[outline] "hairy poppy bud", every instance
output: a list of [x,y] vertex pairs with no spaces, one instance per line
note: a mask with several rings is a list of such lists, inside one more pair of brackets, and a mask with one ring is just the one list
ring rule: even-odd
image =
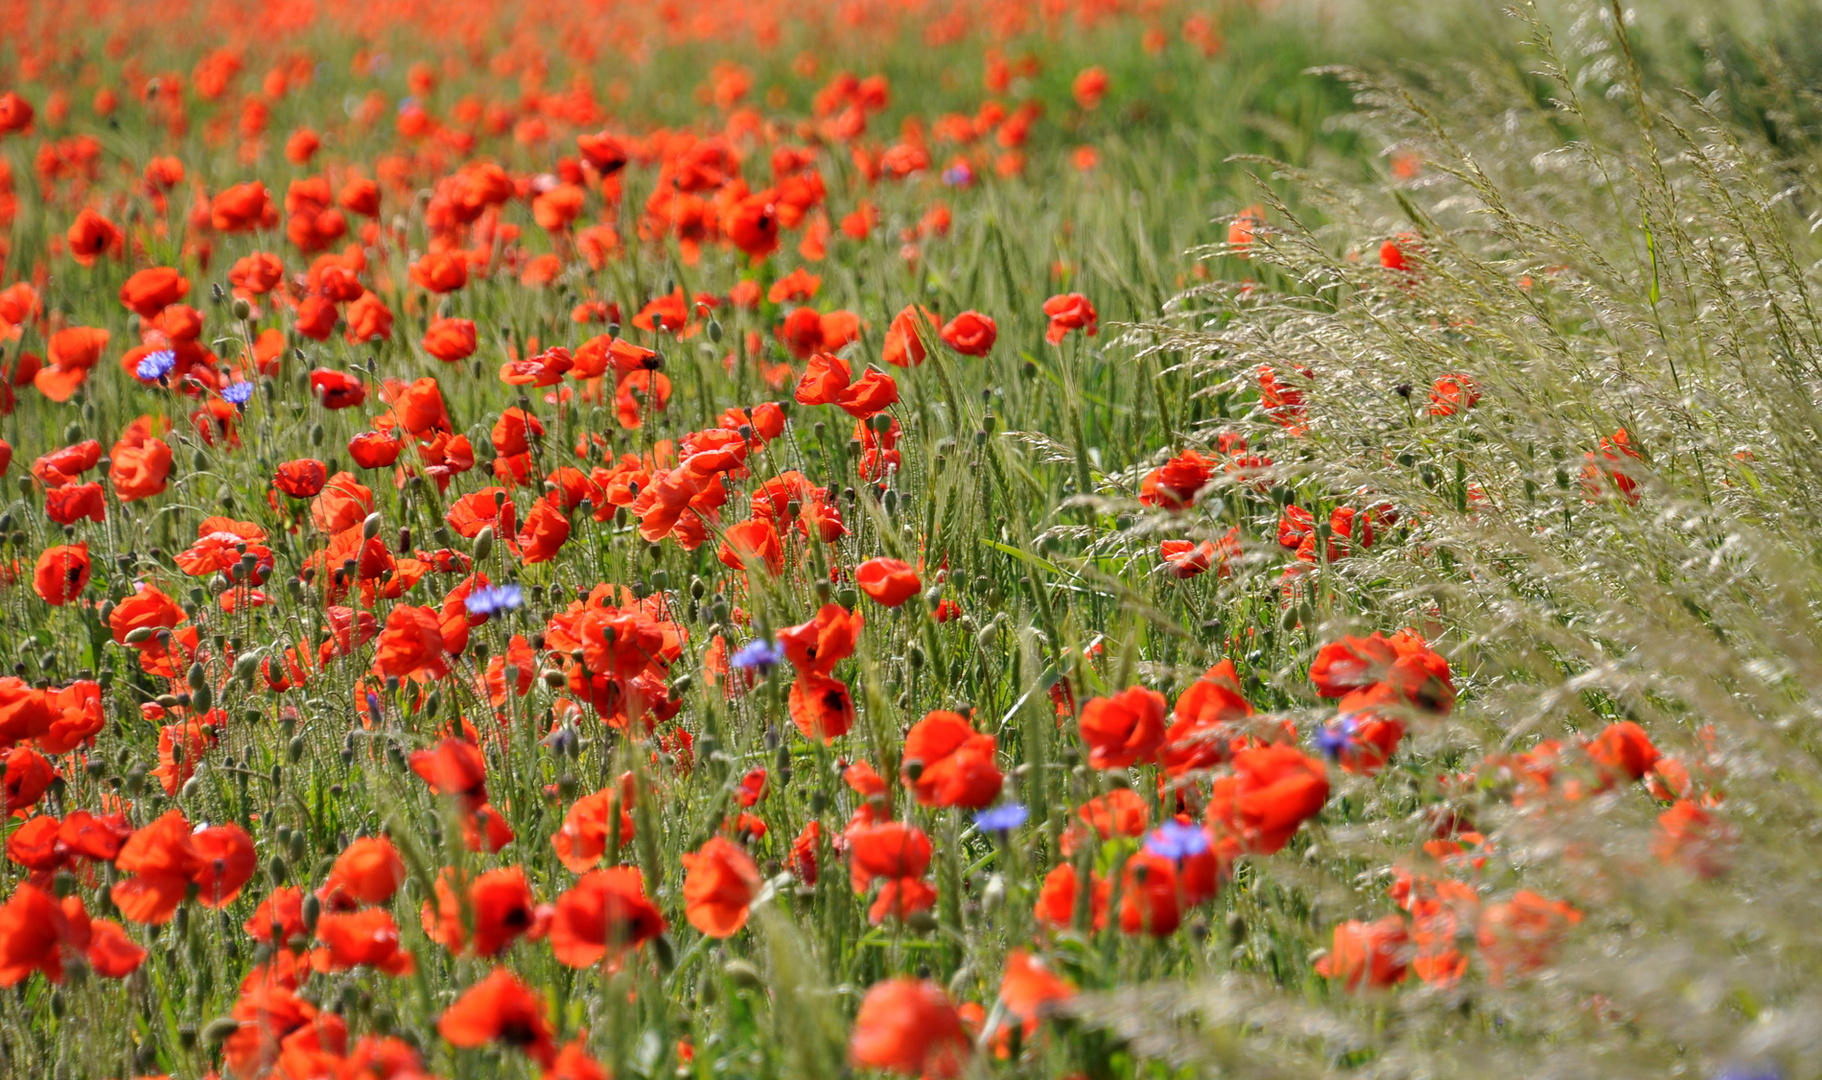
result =
[[483,561],[490,557],[494,543],[494,531],[492,526],[486,526],[481,529],[475,538],[473,548],[473,556],[476,561]]
[[764,986],[763,979],[757,967],[750,962],[739,958],[734,958],[726,962],[723,967],[723,974],[736,986],[743,989],[757,989]]

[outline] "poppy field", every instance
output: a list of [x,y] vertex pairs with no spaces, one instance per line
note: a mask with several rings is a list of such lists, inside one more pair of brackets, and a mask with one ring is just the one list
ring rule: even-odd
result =
[[0,487],[0,1076],[57,1078],[668,1080],[1484,1076],[1790,1078],[1821,1076],[1822,735],[1822,179],[1822,18],[1804,2],[1547,0],[1519,5],[1291,0],[550,0],[0,3]]

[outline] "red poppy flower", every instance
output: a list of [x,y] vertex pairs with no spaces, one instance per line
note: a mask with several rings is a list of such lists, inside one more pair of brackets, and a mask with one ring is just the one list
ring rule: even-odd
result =
[[556,901],[549,935],[554,955],[564,965],[579,968],[591,967],[639,946],[662,933],[667,926],[663,916],[645,894],[639,870],[628,866],[588,872]]
[[912,367],[922,364],[927,354],[922,335],[923,330],[932,330],[940,320],[930,310],[908,305],[893,318],[886,331],[881,358],[893,366]]
[[438,1018],[438,1030],[445,1040],[458,1047],[473,1048],[497,1041],[520,1050],[545,1067],[551,1066],[557,1057],[545,1000],[504,968],[497,968],[485,979],[468,989]]
[[[522,868],[514,866],[488,871],[472,879],[467,886],[465,898],[459,896],[460,881],[454,868],[447,869],[437,878],[434,900],[426,900],[420,915],[426,933],[453,953],[492,957],[526,934],[541,935],[535,900]],[[466,930],[472,925],[472,940]]]
[[1303,821],[1320,813],[1328,798],[1329,783],[1323,764],[1288,745],[1272,744],[1242,750],[1233,756],[1234,775],[1216,779],[1210,794],[1206,820],[1210,827],[1238,839],[1246,850],[1267,855],[1281,850]]
[[711,938],[726,938],[739,931],[746,923],[749,906],[758,893],[760,882],[759,869],[745,850],[718,835],[709,839],[696,853],[685,853],[682,858],[686,876],[683,889],[687,917],[692,926]]
[[325,884],[325,892],[332,898],[343,897],[361,904],[382,904],[389,900],[406,877],[405,865],[391,842],[383,837],[366,837],[353,840],[334,861]]
[[180,300],[189,292],[190,283],[171,267],[155,267],[135,272],[122,287],[119,296],[121,303],[131,311],[146,319],[152,318],[167,306]]
[[[1055,867],[1045,876],[1033,914],[1039,922],[1055,930],[1067,929],[1072,925],[1077,901],[1078,880],[1074,867],[1066,863]],[[1090,917],[1092,929],[1099,930],[1104,928],[1111,894],[1111,883],[1105,880],[1097,873],[1091,873]]]
[[921,582],[909,564],[895,559],[880,557],[863,563],[855,569],[854,579],[857,587],[870,598],[886,607],[896,608],[922,590]]
[[850,688],[841,680],[813,673],[799,675],[793,682],[789,693],[788,706],[792,722],[806,738],[827,743],[847,733],[852,727],[855,717]]
[[444,294],[461,289],[468,281],[467,262],[464,252],[459,251],[433,251],[422,256],[410,266],[410,278],[421,287],[434,294]]
[[919,1076],[929,1080],[948,1080],[961,1072],[972,1051],[972,1041],[962,1023],[961,1015],[946,993],[934,982],[901,977],[880,982],[869,989],[860,1006],[849,1042],[850,1059],[857,1067],[881,1069],[907,1076]]
[[1051,297],[1043,304],[1043,312],[1050,320],[1046,333],[1046,340],[1053,345],[1061,343],[1069,331],[1080,329],[1088,336],[1095,336],[1098,328],[1098,315],[1092,303],[1080,293],[1071,293]]
[[319,916],[314,934],[321,947],[312,951],[309,958],[313,969],[323,972],[345,971],[357,967],[369,967],[393,976],[409,975],[415,968],[413,956],[401,948],[398,928],[390,912],[382,908],[371,908],[351,913],[325,912]]
[[105,519],[105,500],[100,483],[90,483],[61,487],[46,492],[46,515],[59,525],[70,525],[85,519],[100,522]]
[[864,625],[864,618],[830,602],[823,606],[812,621],[778,631],[778,639],[788,658],[802,673],[828,675],[840,661],[851,655]]
[[1559,943],[1573,925],[1581,921],[1582,914],[1567,903],[1550,900],[1534,892],[1521,890],[1506,901],[1488,905],[1482,910],[1475,939],[1494,985],[1503,985],[1513,977],[1533,972],[1549,964]]
[[366,400],[366,385],[358,378],[345,372],[319,368],[311,372],[310,381],[312,394],[320,398],[324,407],[333,410],[360,406]]
[[963,355],[974,357],[986,356],[991,350],[997,338],[997,327],[993,319],[971,310],[962,312],[943,326],[940,332],[941,339],[953,350]]
[[[552,843],[562,864],[573,872],[583,873],[594,868],[611,844],[618,846],[630,843],[634,839],[635,825],[629,810],[632,804],[633,790],[629,773],[619,786],[607,788],[577,800],[567,812],[561,825],[552,836]],[[617,805],[619,821],[610,823],[610,814]]]
[[456,318],[439,318],[428,326],[420,345],[428,354],[445,363],[452,363],[466,358],[475,352],[477,345],[477,335],[475,325],[471,320]]
[[1004,777],[995,762],[996,742],[993,736],[976,732],[966,719],[951,711],[934,710],[912,726],[905,738],[903,772],[906,784],[912,788],[921,806],[954,806],[977,810],[991,804],[999,796]]
[[80,594],[90,581],[91,564],[86,541],[72,545],[56,545],[46,548],[37,559],[34,575],[34,590],[41,599],[54,606],[62,606]]
[[899,822],[886,822],[878,824],[850,825],[844,834],[848,845],[851,884],[856,893],[865,892],[875,879],[920,878],[928,867],[933,851],[929,837],[919,828]]
[[1090,746],[1090,766],[1099,769],[1124,768],[1138,761],[1156,761],[1165,743],[1165,724],[1166,702],[1162,695],[1143,687],[1135,686],[1113,697],[1092,699],[1084,708],[1079,724],[1083,740]]
[[1334,927],[1331,950],[1315,966],[1317,974],[1340,981],[1352,992],[1366,987],[1381,988],[1393,985],[1405,978],[1408,966],[1407,956],[1410,951],[1410,935],[1403,920],[1395,914],[1370,922],[1351,920]]

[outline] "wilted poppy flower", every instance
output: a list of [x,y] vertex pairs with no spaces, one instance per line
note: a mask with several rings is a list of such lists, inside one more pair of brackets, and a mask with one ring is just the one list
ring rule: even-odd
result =
[[686,876],[683,889],[687,917],[692,926],[711,938],[726,938],[739,931],[746,923],[749,906],[757,896],[760,884],[758,868],[746,851],[723,837],[710,838],[696,853],[685,853],[682,858]]
[[874,984],[863,999],[850,1037],[849,1054],[854,1065],[934,1080],[948,1080],[960,1073],[970,1054],[973,1044],[962,1024],[961,1015],[946,993],[934,982],[901,977]]

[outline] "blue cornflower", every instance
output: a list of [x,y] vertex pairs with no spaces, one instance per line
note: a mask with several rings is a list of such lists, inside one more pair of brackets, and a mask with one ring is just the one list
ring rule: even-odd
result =
[[1734,1067],[1725,1069],[1715,1075],[1715,1080],[1782,1080],[1782,1073],[1774,1066],[1750,1066],[1746,1067]]
[[523,605],[523,592],[519,585],[503,585],[480,588],[471,593],[465,602],[468,613],[486,616],[518,609]]
[[1321,752],[1331,759],[1336,759],[1352,748],[1356,740],[1357,724],[1350,714],[1342,717],[1336,722],[1319,729],[1315,734],[1314,739]]
[[253,395],[253,383],[244,381],[233,383],[222,389],[221,394],[223,399],[235,405],[238,410],[244,412],[247,403]]
[[982,831],[1005,833],[1022,825],[1028,820],[1029,812],[1025,806],[1017,803],[1008,803],[982,810],[974,816],[974,822]]
[[969,165],[963,162],[959,162],[945,169],[941,175],[944,184],[953,187],[967,187],[974,181],[974,175]]
[[756,638],[743,645],[734,653],[729,662],[732,667],[743,670],[768,670],[784,661],[785,655],[781,646],[774,642]]
[[176,356],[172,350],[165,349],[151,352],[138,363],[136,373],[139,378],[149,381],[156,380],[162,383],[175,366]]
[[1205,852],[1210,846],[1208,836],[1200,827],[1171,820],[1165,822],[1148,836],[1145,842],[1146,850],[1157,856],[1174,860],[1180,860]]

